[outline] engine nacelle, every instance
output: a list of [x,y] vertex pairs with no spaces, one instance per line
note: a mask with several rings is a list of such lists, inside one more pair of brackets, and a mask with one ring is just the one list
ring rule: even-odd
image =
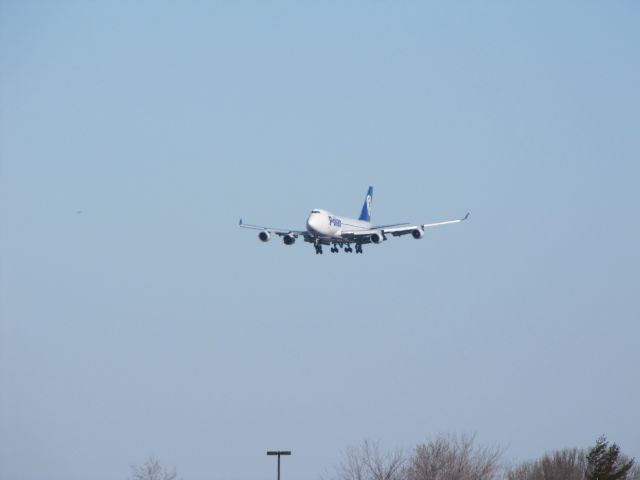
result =
[[376,232],[372,234],[371,235],[371,241],[376,244],[379,244],[383,242],[384,238],[382,232]]
[[283,240],[284,244],[287,245],[292,245],[294,244],[296,239],[295,236],[294,236],[290,234],[286,234],[288,235],[284,235]]
[[414,229],[411,233],[414,239],[420,239],[424,237],[424,233],[425,235],[424,229],[420,228]]
[[268,230],[263,230],[258,234],[258,238],[263,242],[268,242],[271,238],[271,232],[267,231]]

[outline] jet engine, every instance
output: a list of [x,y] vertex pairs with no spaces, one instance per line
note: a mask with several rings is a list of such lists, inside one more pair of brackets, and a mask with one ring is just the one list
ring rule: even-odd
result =
[[271,238],[271,233],[265,229],[258,234],[258,238],[263,242],[268,242]]
[[376,244],[381,244],[384,239],[382,232],[376,232],[372,234],[371,235],[371,241]]
[[424,237],[424,233],[425,235],[424,229],[420,228],[414,229],[411,233],[414,239],[420,239]]
[[287,245],[291,245],[295,243],[296,237],[291,234],[286,234],[288,235],[284,235],[283,240],[284,244]]

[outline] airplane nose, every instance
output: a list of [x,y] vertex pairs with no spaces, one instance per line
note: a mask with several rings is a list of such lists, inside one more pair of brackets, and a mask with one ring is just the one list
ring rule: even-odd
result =
[[318,215],[316,214],[311,214],[308,218],[307,222],[307,226],[308,230],[316,231],[317,233],[318,229]]
[[313,230],[314,220],[314,215],[312,214],[308,217],[307,222],[307,226],[308,230]]

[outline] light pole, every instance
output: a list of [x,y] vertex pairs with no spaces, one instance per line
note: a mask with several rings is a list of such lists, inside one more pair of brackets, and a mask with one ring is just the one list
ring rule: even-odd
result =
[[267,451],[267,455],[272,456],[278,455],[276,456],[278,457],[277,464],[277,480],[280,480],[280,457],[283,455],[287,455],[285,456],[291,455],[291,451]]

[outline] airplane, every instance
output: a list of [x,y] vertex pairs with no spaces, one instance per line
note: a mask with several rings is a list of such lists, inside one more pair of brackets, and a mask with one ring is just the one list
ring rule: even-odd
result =
[[356,254],[363,253],[362,245],[367,244],[380,244],[387,239],[388,234],[396,237],[411,234],[414,239],[420,239],[424,237],[425,229],[443,225],[459,223],[468,219],[469,212],[462,218],[426,224],[414,224],[408,223],[374,226],[371,221],[373,187],[369,186],[359,218],[355,219],[339,216],[322,209],[315,209],[310,212],[306,224],[306,230],[292,230],[247,224],[240,218],[239,227],[256,230],[260,230],[258,237],[262,242],[268,242],[273,234],[282,237],[284,245],[293,245],[298,237],[302,237],[304,241],[314,245],[316,254],[323,254],[322,245],[331,245],[331,253],[338,253],[341,247],[347,254],[353,251],[352,244],[354,245]]

